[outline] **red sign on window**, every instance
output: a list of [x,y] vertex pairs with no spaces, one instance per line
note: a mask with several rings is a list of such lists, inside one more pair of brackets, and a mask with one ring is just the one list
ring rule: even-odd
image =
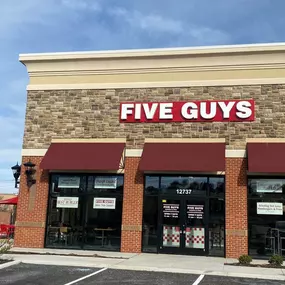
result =
[[148,123],[187,122],[231,122],[254,121],[254,100],[220,100],[218,101],[202,101],[180,102],[171,102],[127,103],[121,103],[120,108],[120,123]]

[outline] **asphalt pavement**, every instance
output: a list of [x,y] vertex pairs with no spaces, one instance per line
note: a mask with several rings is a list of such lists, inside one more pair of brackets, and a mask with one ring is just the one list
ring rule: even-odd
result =
[[83,285],[97,284],[112,285],[116,284],[125,285],[151,285],[168,285],[172,284],[179,285],[194,285],[214,285],[212,284],[227,285],[229,284],[234,285],[280,285],[285,283],[284,281],[242,278],[238,278],[219,276],[204,276],[193,274],[167,273],[163,272],[120,270],[103,268],[67,266],[27,264],[21,263],[0,270],[0,284],[7,285],[74,285]]

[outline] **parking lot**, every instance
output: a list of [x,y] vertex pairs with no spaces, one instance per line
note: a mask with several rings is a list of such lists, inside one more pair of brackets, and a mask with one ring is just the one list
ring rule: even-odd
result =
[[20,263],[20,264],[9,267],[0,270],[0,284],[27,285],[62,285],[83,284],[87,285],[92,284],[103,284],[107,285],[120,284],[124,285],[141,284],[155,285],[158,284],[177,284],[182,285],[186,284],[205,285],[215,284],[224,285],[246,284],[257,285],[275,285],[284,284],[284,281],[279,281],[256,279],[237,278],[216,276],[204,276],[202,280],[199,282],[200,275],[156,272],[142,271],[118,270],[102,268],[75,267],[65,266],[43,265],[37,265]]

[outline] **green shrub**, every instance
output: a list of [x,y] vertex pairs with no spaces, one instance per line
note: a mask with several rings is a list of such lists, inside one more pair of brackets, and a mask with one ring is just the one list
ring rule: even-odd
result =
[[243,265],[249,265],[252,261],[252,257],[248,255],[241,255],[238,259],[239,263]]
[[268,262],[273,265],[277,266],[281,266],[283,263],[283,257],[279,255],[274,255],[270,257]]

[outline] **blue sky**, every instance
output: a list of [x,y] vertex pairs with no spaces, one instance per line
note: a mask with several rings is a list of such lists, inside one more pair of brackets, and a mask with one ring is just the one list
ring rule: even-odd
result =
[[70,51],[168,47],[214,45],[278,42],[285,41],[285,19],[284,15],[285,7],[285,0],[179,0],[175,1],[171,0],[72,0],[0,0],[0,94],[1,98],[0,113],[0,127],[1,131],[0,150],[0,193],[12,193],[16,191],[13,187],[13,179],[10,167],[21,160],[21,152],[24,123],[26,96],[26,86],[28,82],[28,77],[24,66],[17,61],[20,53]]

